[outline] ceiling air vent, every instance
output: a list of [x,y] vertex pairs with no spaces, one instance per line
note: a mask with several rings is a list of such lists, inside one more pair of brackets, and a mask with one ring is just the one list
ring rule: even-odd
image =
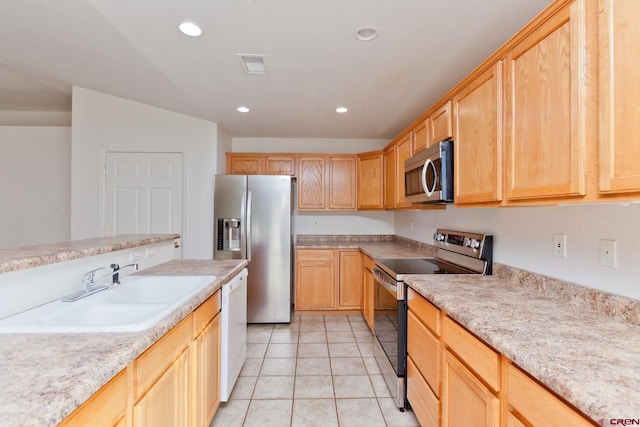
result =
[[241,61],[245,69],[248,74],[257,75],[262,75],[267,74],[266,68],[263,59],[264,55],[256,54],[237,54]]

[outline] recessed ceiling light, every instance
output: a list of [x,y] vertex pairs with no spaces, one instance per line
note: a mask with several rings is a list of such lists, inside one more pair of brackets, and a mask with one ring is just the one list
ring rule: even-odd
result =
[[202,30],[199,26],[192,22],[184,22],[180,24],[179,23],[179,28],[182,33],[188,36],[194,37],[198,37],[202,34]]
[[372,40],[376,38],[378,33],[376,29],[372,27],[362,27],[356,31],[355,36],[356,39],[362,41],[368,41]]
[[239,106],[238,108],[237,106],[237,111],[242,113],[246,113],[250,111],[250,109],[248,107],[244,106]]
[[345,113],[349,110],[345,107],[338,107],[337,109],[336,107],[336,112],[339,113]]

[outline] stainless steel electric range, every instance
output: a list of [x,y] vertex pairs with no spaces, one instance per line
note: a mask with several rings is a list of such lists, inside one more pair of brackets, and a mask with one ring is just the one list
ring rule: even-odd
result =
[[403,275],[416,274],[492,274],[492,260],[493,236],[489,234],[474,233],[441,229],[437,229],[433,237],[437,252],[435,258],[381,258],[375,260],[374,274],[376,285],[375,294],[374,333],[375,358],[398,408],[403,409],[409,407],[406,396],[407,318],[406,285],[402,280]]

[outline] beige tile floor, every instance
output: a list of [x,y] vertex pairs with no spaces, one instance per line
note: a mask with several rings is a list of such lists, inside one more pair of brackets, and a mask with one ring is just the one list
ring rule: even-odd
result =
[[373,338],[362,316],[301,316],[293,319],[290,324],[263,325],[248,325],[247,359],[228,402],[221,404],[211,426],[323,426],[359,427],[388,426],[420,426],[412,411],[401,412],[397,410],[381,375],[373,355]]

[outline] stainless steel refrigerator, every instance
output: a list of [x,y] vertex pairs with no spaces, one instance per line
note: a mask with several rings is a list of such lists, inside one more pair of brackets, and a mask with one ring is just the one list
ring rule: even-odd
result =
[[215,175],[214,180],[214,259],[248,259],[247,316],[248,323],[290,323],[292,285],[292,235],[291,220],[292,214],[292,185],[290,176],[270,175]]

